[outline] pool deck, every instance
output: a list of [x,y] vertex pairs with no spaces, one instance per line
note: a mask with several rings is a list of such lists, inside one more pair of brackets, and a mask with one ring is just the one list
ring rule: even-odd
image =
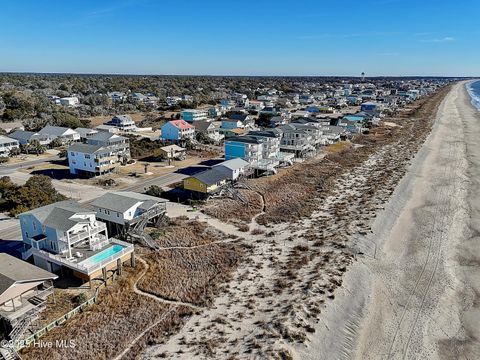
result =
[[[72,258],[68,258],[68,253],[64,254],[53,254],[43,250],[34,250],[33,254],[46,260],[71,269],[78,272],[88,275],[99,270],[100,269],[122,257],[133,252],[134,248],[133,244],[124,242],[117,239],[111,238],[107,244],[100,249],[96,250],[90,250],[89,246],[74,246],[72,249]],[[84,263],[85,261],[99,253],[115,245],[119,245],[123,247],[123,249],[101,260],[92,264]]]

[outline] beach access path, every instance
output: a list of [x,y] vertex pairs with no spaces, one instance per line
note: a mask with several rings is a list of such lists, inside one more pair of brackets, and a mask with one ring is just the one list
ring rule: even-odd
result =
[[480,359],[480,145],[480,113],[471,105],[464,81],[454,85],[439,107],[433,130],[395,191],[385,209],[374,221],[372,234],[361,241],[374,242],[378,248],[377,257],[363,257],[353,265],[346,275],[342,288],[338,289],[336,298],[323,313],[323,321],[318,325],[314,341],[306,348],[299,348],[297,354],[304,359]]

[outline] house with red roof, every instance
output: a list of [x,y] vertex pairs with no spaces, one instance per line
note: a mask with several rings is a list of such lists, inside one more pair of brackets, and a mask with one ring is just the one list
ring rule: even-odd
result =
[[178,141],[184,141],[188,139],[193,139],[195,132],[195,127],[191,125],[184,120],[173,120],[168,122],[161,127],[161,137],[163,140]]

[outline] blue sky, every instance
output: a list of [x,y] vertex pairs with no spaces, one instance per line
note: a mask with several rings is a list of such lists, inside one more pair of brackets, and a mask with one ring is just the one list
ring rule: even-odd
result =
[[4,0],[0,7],[0,71],[157,74],[266,75],[357,75],[364,71],[371,76],[445,75],[452,76],[480,76],[480,0],[356,0],[352,1],[320,0],[242,0],[184,0],[180,1],[144,0],[90,1]]

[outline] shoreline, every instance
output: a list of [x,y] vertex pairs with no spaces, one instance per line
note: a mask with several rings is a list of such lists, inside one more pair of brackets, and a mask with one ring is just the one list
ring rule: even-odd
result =
[[[257,224],[254,230],[262,230],[254,235],[245,233],[245,243],[249,254],[209,309],[189,319],[183,328],[164,343],[151,346],[141,356],[146,359],[162,356],[173,359],[204,358],[281,358],[318,359],[319,352],[312,350],[317,339],[322,338],[318,327],[331,328],[325,316],[336,298],[344,291],[351,293],[352,289],[344,288],[345,272],[354,262],[356,254],[363,259],[373,255],[374,251],[368,248],[356,249],[357,245],[352,239],[352,234],[368,233],[370,229],[369,223],[388,202],[396,186],[404,175],[410,162],[430,132],[433,122],[431,114],[449,91],[445,89],[398,118],[400,126],[396,128],[399,141],[387,141],[376,144],[376,148],[365,160],[336,177],[334,187],[315,199],[316,209],[311,216],[274,226]],[[198,219],[211,223],[214,219],[203,213]],[[348,327],[349,331],[356,325],[357,317]],[[331,349],[327,344],[323,349]],[[353,309],[346,314],[358,311]],[[383,131],[390,131],[383,126]]]
[[[471,322],[479,319],[478,309],[468,315],[476,320],[465,318],[461,309],[468,301],[465,294],[469,294],[471,307],[475,298],[472,294],[474,283],[478,284],[478,277],[466,281],[463,274],[457,273],[461,267],[457,260],[459,255],[456,250],[469,226],[464,222],[469,213],[461,203],[467,199],[467,173],[470,167],[465,153],[458,144],[462,142],[463,129],[452,137],[452,152],[456,154],[456,162],[453,176],[457,175],[461,180],[458,185],[450,186],[448,194],[456,199],[447,209],[455,211],[455,216],[450,217],[446,214],[430,216],[429,212],[446,205],[448,197],[439,198],[429,191],[435,170],[431,164],[438,160],[435,150],[441,147],[439,137],[446,132],[445,117],[452,112],[452,102],[463,101],[463,111],[475,119],[480,118],[476,108],[468,101],[470,97],[463,81],[454,87],[442,102],[437,111],[436,119],[431,132],[396,189],[384,211],[378,215],[372,225],[373,235],[362,241],[376,242],[379,249],[377,259],[364,259],[355,263],[346,274],[343,289],[323,313],[325,327],[319,326],[314,340],[307,348],[297,349],[300,359],[381,359],[411,358],[415,353],[415,358],[442,359],[454,359],[461,353],[478,355],[478,335]],[[421,242],[413,233],[419,233],[428,238],[427,244],[431,250],[425,254],[412,241]],[[448,281],[442,281],[447,290],[435,285],[441,269]],[[422,233],[428,222],[419,220],[424,216],[435,224]],[[461,332],[473,334],[471,348],[465,348],[469,338]],[[430,297],[434,293],[440,302],[438,310]],[[448,232],[444,230],[444,225],[451,226]],[[408,272],[416,273],[411,280]],[[446,168],[443,176],[448,177]],[[447,157],[441,161],[452,160]],[[454,246],[449,241],[456,241]],[[460,299],[465,302],[460,306]],[[461,115],[457,114],[460,122]],[[395,289],[396,285],[402,289]]]

